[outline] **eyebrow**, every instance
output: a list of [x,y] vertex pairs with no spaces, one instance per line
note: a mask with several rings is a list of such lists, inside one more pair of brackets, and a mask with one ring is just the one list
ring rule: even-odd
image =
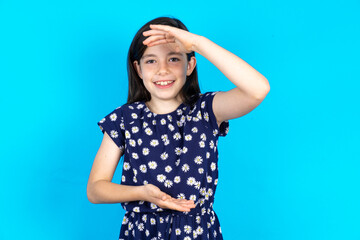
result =
[[[172,55],[176,55],[181,57],[184,56],[180,53],[176,52],[171,52],[167,54],[168,56]],[[154,54],[146,54],[141,57],[143,58],[152,57],[156,57],[156,55]]]

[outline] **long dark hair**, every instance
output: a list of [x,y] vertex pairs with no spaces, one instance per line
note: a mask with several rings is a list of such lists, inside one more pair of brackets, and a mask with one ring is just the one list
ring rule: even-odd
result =
[[[150,21],[140,28],[134,37],[129,49],[127,60],[127,66],[129,86],[127,103],[132,103],[138,101],[150,101],[151,95],[145,87],[142,80],[138,75],[133,63],[136,61],[140,62],[140,60],[146,50],[147,46],[142,43],[147,37],[143,36],[144,31],[150,30],[150,24],[156,24],[167,25],[179,28],[188,31],[185,25],[179,20],[175,18],[164,17],[160,17]],[[193,105],[199,97],[200,89],[198,82],[197,68],[195,67],[193,71],[190,75],[186,77],[186,82],[180,92],[180,96],[182,97],[184,103],[189,105]],[[187,60],[190,61],[191,57],[196,55],[193,51],[187,54]]]

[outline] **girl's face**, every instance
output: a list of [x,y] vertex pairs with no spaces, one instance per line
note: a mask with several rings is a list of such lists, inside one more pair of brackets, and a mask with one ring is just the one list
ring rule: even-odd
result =
[[187,61],[187,57],[186,53],[181,53],[173,51],[175,48],[173,43],[166,44],[163,44],[147,47],[139,63],[134,60],[134,64],[139,76],[143,81],[144,85],[151,95],[151,101],[155,100],[176,100],[177,102],[181,102],[181,97],[179,93],[186,81],[186,76],[190,75],[195,67],[196,63],[195,57],[192,57],[190,61]]

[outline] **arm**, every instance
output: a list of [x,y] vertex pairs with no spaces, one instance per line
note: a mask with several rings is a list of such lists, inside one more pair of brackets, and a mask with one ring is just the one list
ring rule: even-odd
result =
[[104,132],[104,136],[100,147],[94,161],[88,181],[87,188],[87,195],[90,202],[95,203],[115,203],[141,200],[151,202],[162,208],[167,208],[180,211],[190,211],[190,209],[195,207],[193,200],[175,199],[163,192],[157,187],[151,184],[136,186],[123,185],[114,183],[111,182],[116,168],[119,162],[122,152],[117,146],[106,132]]
[[148,46],[153,46],[158,44],[175,43],[175,50],[185,52],[195,51],[202,55],[215,65],[229,80],[235,84],[235,88],[226,92],[219,92],[214,97],[213,106],[213,110],[217,120],[218,124],[226,120],[237,118],[246,114],[251,111],[260,104],[270,90],[270,86],[266,78],[244,61],[235,55],[221,47],[204,37],[173,27],[162,25],[150,25],[152,30],[145,31],[143,36],[149,36],[143,43]]
[[226,92],[219,92],[214,96],[213,105],[213,110],[219,126],[222,121],[237,118],[246,114],[251,111],[260,104],[270,90],[270,85],[266,78],[243,60],[235,55],[204,37],[198,36],[192,49],[206,58],[216,66],[236,87],[233,89]]
[[90,202],[95,203],[114,203],[141,200],[141,186],[130,186],[117,184],[111,182],[116,168],[122,154],[121,150],[120,150],[106,132],[104,132],[104,136],[100,147],[96,155],[90,174],[88,181],[87,188],[87,195]]

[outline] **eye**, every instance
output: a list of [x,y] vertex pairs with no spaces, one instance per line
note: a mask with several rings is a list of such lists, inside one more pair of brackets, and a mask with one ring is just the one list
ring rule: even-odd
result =
[[176,62],[180,61],[180,59],[175,57],[171,58],[170,57],[170,62]]
[[155,63],[155,60],[151,59],[145,61],[146,64],[150,64]]

